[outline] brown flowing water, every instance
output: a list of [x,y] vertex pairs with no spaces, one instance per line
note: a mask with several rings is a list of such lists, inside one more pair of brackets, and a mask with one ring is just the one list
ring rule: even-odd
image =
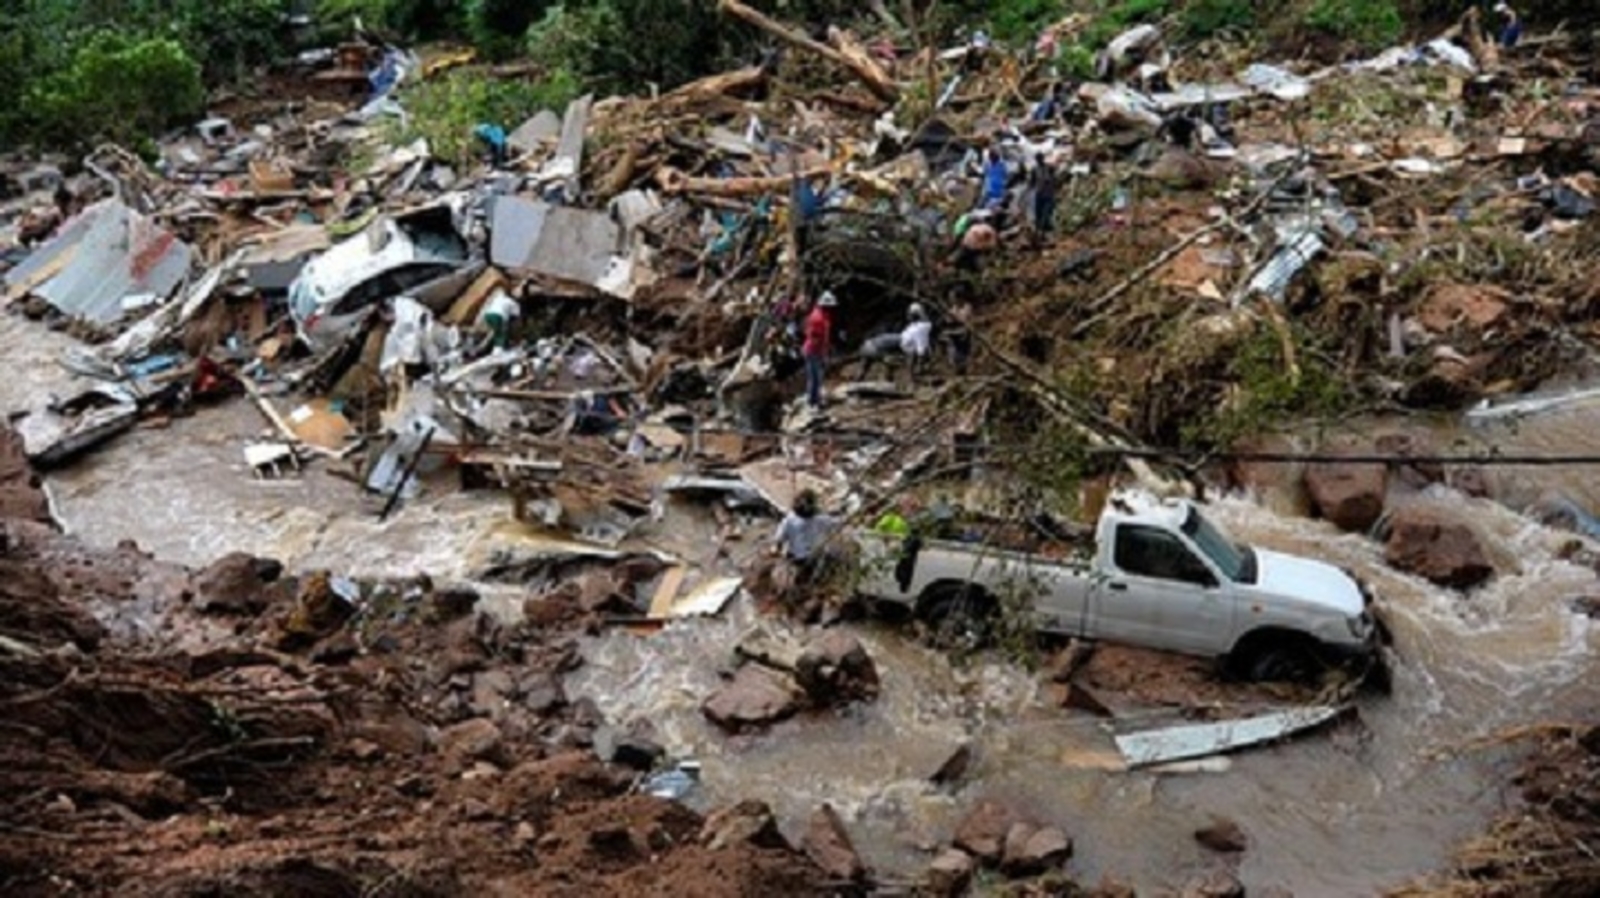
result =
[[[1558,558],[1570,535],[1541,526],[1500,504],[1435,487],[1438,497],[1472,515],[1505,568],[1488,585],[1463,596],[1388,569],[1377,543],[1283,511],[1282,497],[1225,497],[1210,513],[1239,539],[1348,566],[1382,593],[1396,640],[1393,695],[1362,699],[1358,718],[1326,733],[1235,755],[1222,770],[1181,775],[1107,771],[1085,761],[1115,752],[1101,721],[1047,706],[1035,675],[991,657],[959,667],[889,626],[859,630],[884,679],[880,700],[835,716],[789,721],[762,735],[730,738],[707,724],[698,711],[740,637],[753,628],[785,629],[787,623],[758,617],[740,598],[719,618],[678,622],[650,637],[612,632],[587,645],[588,664],[569,680],[569,694],[593,697],[611,720],[650,719],[671,752],[703,762],[703,785],[690,800],[702,806],[733,798],[766,799],[795,833],[818,802],[829,801],[843,814],[868,862],[890,877],[912,875],[927,860],[922,848],[947,839],[964,809],[981,797],[998,797],[1064,827],[1077,843],[1071,870],[1090,881],[1110,872],[1146,888],[1171,886],[1211,862],[1189,835],[1214,813],[1235,818],[1252,838],[1238,871],[1248,887],[1287,886],[1301,896],[1371,894],[1438,867],[1507,800],[1506,780],[1515,756],[1508,748],[1461,750],[1518,724],[1590,717],[1599,698],[1590,620],[1569,610],[1568,599],[1600,588],[1593,571]],[[49,481],[58,512],[70,530],[99,545],[130,539],[165,559],[199,565],[233,549],[278,557],[297,569],[324,567],[372,577],[428,572],[440,579],[467,579],[519,544],[504,497],[436,488],[379,524],[374,501],[315,463],[298,480],[257,481],[244,466],[241,445],[266,429],[249,403],[237,402],[155,429],[138,429]],[[56,364],[69,340],[11,316],[0,319],[0,407],[16,410],[81,385]],[[1526,453],[1587,453],[1600,420],[1600,400],[1541,412],[1519,422],[1441,429],[1444,439]],[[1594,469],[1508,468],[1494,471],[1495,494],[1516,508],[1554,490],[1590,509],[1600,508]],[[940,791],[925,779],[956,746],[972,743],[978,763],[956,792]],[[499,586],[489,591],[516,607],[517,591]]]

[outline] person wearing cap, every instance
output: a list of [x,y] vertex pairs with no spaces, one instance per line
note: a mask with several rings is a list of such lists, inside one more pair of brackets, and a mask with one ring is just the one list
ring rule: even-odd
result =
[[886,333],[870,338],[863,343],[860,355],[861,360],[860,379],[865,380],[877,364],[889,365],[892,357],[898,355],[905,357],[913,373],[923,366],[931,352],[932,325],[921,303],[912,303],[908,310],[908,322],[902,329]]
[[1505,2],[1498,2],[1494,8],[1494,12],[1500,16],[1503,22],[1498,37],[1500,44],[1507,48],[1515,47],[1520,41],[1522,33],[1522,26],[1519,15]]
[[822,405],[822,390],[826,364],[831,346],[833,325],[833,310],[837,305],[837,299],[831,291],[825,289],[804,320],[802,351],[805,365],[807,401],[813,409],[820,409]]

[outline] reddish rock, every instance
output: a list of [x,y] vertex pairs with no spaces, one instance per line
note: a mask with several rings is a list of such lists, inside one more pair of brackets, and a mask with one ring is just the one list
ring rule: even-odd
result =
[[1494,569],[1477,534],[1470,525],[1440,509],[1421,506],[1405,506],[1395,511],[1390,521],[1390,533],[1385,550],[1386,561],[1397,569],[1418,575],[1442,586],[1463,589],[1480,584],[1494,573]]
[[482,760],[497,763],[504,763],[504,739],[501,730],[492,721],[482,718],[475,718],[454,725],[444,730],[440,735],[440,750],[459,766],[465,766],[466,762]]
[[963,894],[971,881],[977,867],[977,860],[970,855],[956,848],[950,848],[941,853],[930,865],[925,875],[925,884],[928,894],[949,898]]
[[[1393,433],[1378,436],[1374,441],[1374,451],[1379,454],[1403,457],[1424,457],[1434,454],[1433,446],[1426,438],[1404,433]],[[1391,468],[1394,479],[1412,489],[1420,490],[1432,484],[1444,482],[1445,472],[1441,463],[1425,462],[1398,462]]]
[[1308,464],[1305,474],[1305,483],[1316,513],[1345,531],[1364,532],[1371,528],[1383,512],[1387,488],[1387,471],[1383,464],[1331,463]]
[[764,802],[750,800],[713,811],[706,817],[699,836],[701,843],[714,850],[746,844],[763,848],[787,849],[791,847],[783,837],[770,807]]
[[202,612],[228,614],[259,614],[280,596],[287,597],[287,590],[280,590],[278,596],[269,591],[269,587],[279,582],[284,566],[278,561],[255,557],[243,552],[235,552],[224,556],[192,576],[191,587],[195,595],[195,604]]
[[825,802],[812,815],[800,844],[801,850],[835,882],[860,882],[866,879],[867,871],[836,811]]
[[1226,818],[1213,818],[1212,823],[1195,831],[1194,836],[1199,843],[1210,850],[1223,853],[1235,853],[1245,851],[1248,845],[1248,838],[1240,826],[1233,820]]
[[48,501],[43,490],[42,480],[33,470],[27,459],[21,437],[9,428],[0,427],[0,519],[19,519],[54,524]]
[[702,712],[710,721],[727,730],[734,732],[753,727],[765,726],[793,715],[800,708],[801,696],[787,679],[759,665],[750,664],[740,668],[733,678],[709,697],[702,706]]
[[957,827],[953,840],[954,845],[985,862],[998,862],[1002,857],[1007,838],[1014,824],[1024,821],[1022,816],[1005,806],[993,801],[982,801],[970,811]]
[[1054,827],[1038,827],[1025,821],[1013,824],[1006,837],[1001,865],[1002,870],[1011,876],[1030,876],[1040,874],[1059,866],[1071,856],[1072,842],[1064,832]]
[[855,701],[868,701],[876,697],[880,688],[879,675],[873,662],[857,638],[842,630],[829,629],[804,649],[795,662],[795,679],[812,704],[821,707],[830,707]]

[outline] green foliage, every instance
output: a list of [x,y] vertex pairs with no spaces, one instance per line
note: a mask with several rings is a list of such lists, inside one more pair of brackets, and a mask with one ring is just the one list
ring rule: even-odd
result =
[[479,50],[491,59],[505,59],[516,55],[523,46],[523,40],[530,27],[539,20],[551,3],[547,0],[465,0],[467,33]]
[[492,78],[471,70],[459,70],[405,88],[403,101],[409,114],[409,128],[401,137],[407,141],[424,137],[436,157],[458,165],[469,163],[478,151],[473,131],[480,122],[498,124],[510,131],[541,108],[549,108],[559,111],[579,93],[579,83],[568,73],[558,73],[540,81]]
[[1305,24],[1312,29],[1367,50],[1379,49],[1397,42],[1405,27],[1400,11],[1393,0],[1318,0],[1306,14]]
[[1208,37],[1224,31],[1244,31],[1253,27],[1256,21],[1255,0],[1190,0],[1183,9],[1180,21],[1183,34],[1193,40]]
[[24,99],[24,114],[42,138],[57,145],[84,145],[101,139],[132,145],[148,141],[170,126],[193,119],[203,111],[205,98],[200,66],[175,39],[159,38],[139,40],[104,31],[79,48],[68,67],[35,83]]
[[1293,333],[1300,376],[1296,377],[1284,364],[1282,343],[1274,329],[1263,322],[1237,346],[1227,371],[1237,393],[1214,414],[1198,417],[1183,428],[1183,443],[1205,449],[1228,446],[1245,437],[1258,434],[1287,421],[1331,417],[1351,408],[1357,397],[1339,374],[1326,362],[1310,334],[1295,326]]
[[[722,69],[730,61],[728,47],[738,44],[743,32],[731,30],[712,4],[683,0],[580,0],[547,8],[544,17],[527,32],[527,53],[548,70],[570,72],[598,91],[631,94],[643,93],[651,83],[664,90]],[[648,21],[648,29],[638,26]]]

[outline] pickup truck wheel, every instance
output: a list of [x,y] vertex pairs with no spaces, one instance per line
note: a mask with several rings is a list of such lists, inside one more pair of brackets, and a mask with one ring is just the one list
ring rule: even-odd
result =
[[965,585],[946,585],[931,587],[921,603],[920,617],[927,626],[930,641],[939,647],[950,648],[975,649],[986,643],[990,635],[990,625],[995,609],[994,602],[981,590]]
[[1313,652],[1304,645],[1287,644],[1268,646],[1257,652],[1248,662],[1247,673],[1249,679],[1260,682],[1306,682],[1313,679],[1319,668],[1319,664]]

